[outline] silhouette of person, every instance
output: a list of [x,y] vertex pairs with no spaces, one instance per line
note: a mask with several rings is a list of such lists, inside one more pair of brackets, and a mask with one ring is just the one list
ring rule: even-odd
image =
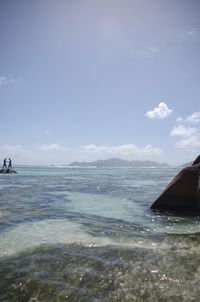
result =
[[10,158],[9,159],[8,169],[12,169],[12,162]]
[[7,159],[5,158],[3,162],[3,169],[7,169]]

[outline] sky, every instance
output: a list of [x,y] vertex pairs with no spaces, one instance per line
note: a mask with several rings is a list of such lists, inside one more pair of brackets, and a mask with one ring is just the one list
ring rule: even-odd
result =
[[0,101],[1,115],[0,138],[0,161],[11,156],[14,164],[67,164],[73,161],[89,161],[116,157],[129,160],[151,160],[168,163],[174,165],[194,160],[200,151],[200,0],[42,0],[0,0]]

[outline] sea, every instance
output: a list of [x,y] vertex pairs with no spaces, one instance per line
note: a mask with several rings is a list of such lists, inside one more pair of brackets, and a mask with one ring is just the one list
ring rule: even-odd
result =
[[174,167],[160,168],[83,168],[28,166],[20,166],[15,168],[19,174],[13,175],[0,174],[0,301],[8,302],[35,301],[49,302],[53,301],[88,302],[141,301],[154,302],[175,301],[179,302],[200,301],[200,217],[196,215],[177,214],[168,212],[162,213],[151,211],[150,206],[181,168]]

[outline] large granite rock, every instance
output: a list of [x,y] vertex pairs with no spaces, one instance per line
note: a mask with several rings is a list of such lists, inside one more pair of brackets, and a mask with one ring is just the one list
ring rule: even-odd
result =
[[0,172],[2,174],[16,174],[18,173],[14,170],[12,169],[8,169],[4,170],[6,169],[1,169]]
[[180,171],[171,182],[164,191],[152,205],[151,209],[157,210],[161,210],[184,211],[196,211],[200,212],[200,154],[196,159],[191,166],[185,168]]

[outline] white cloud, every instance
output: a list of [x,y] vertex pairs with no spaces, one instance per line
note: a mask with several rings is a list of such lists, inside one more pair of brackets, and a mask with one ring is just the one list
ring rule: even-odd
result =
[[186,138],[197,133],[197,129],[192,127],[186,127],[183,125],[178,125],[180,126],[175,126],[172,130],[170,134],[173,136],[175,136],[186,137]]
[[55,150],[60,151],[66,151],[66,149],[62,146],[55,143],[51,144],[43,144],[37,147],[36,148],[36,149],[46,151],[50,151],[54,150],[55,152]]
[[6,144],[4,145],[0,145],[0,153],[1,157],[9,157],[18,156],[22,155],[25,151],[20,145],[10,145]]
[[176,120],[177,123],[183,122],[183,118],[182,117],[178,117]]
[[200,146],[200,133],[198,128],[194,127],[186,127],[183,125],[178,125],[180,126],[175,126],[172,130],[170,134],[173,136],[177,136],[181,137],[181,140],[177,142],[175,146],[178,148],[182,148],[188,150],[193,150],[198,147]]
[[176,147],[178,148],[182,148],[184,149],[193,151],[196,148],[200,147],[200,136],[198,135],[193,135],[190,137],[186,137],[188,138],[183,139],[176,143]]
[[192,115],[188,116],[185,120],[185,122],[192,124],[195,124],[200,123],[200,112],[194,112]]
[[44,144],[31,149],[26,149],[24,148],[20,145],[10,145],[6,144],[4,145],[0,145],[0,155],[3,156],[17,156],[22,155],[26,153],[26,154],[31,152],[32,153],[36,151],[66,151],[67,149],[62,146],[59,145],[54,143],[55,144]]
[[102,158],[120,156],[118,157],[133,158],[134,156],[138,159],[154,159],[162,154],[162,150],[151,145],[147,145],[142,148],[132,144],[125,144],[117,146],[97,146],[94,144],[84,146],[74,149],[67,149],[55,143],[53,144],[45,144],[38,146],[34,146],[30,148],[25,148],[20,145],[0,145],[0,157],[2,160],[10,157],[13,161],[13,165],[20,164],[37,164],[35,165],[44,164],[65,164],[75,160],[85,159],[89,160],[94,159],[98,159],[100,155]]
[[0,159],[2,160],[5,158],[9,158],[9,157],[13,160],[13,164],[51,164],[55,163],[60,164],[64,163],[68,160],[69,150],[57,144],[45,144],[38,146],[34,146],[30,148],[25,148],[20,145],[10,145],[6,144],[4,145],[0,145]]
[[167,117],[171,114],[173,110],[168,108],[167,104],[166,104],[163,102],[162,102],[157,106],[159,107],[156,107],[152,110],[147,112],[145,115],[147,118],[154,118],[163,119]]
[[[176,144],[175,143],[176,148],[181,148],[191,152],[196,151],[198,151],[196,149],[200,147],[200,112],[194,112],[194,113],[190,115],[184,119],[180,117],[175,120],[179,123],[183,123],[173,128],[170,134],[173,136],[177,136],[181,138]],[[190,124],[191,125],[193,126],[191,128]]]
[[200,112],[195,112],[193,113],[189,116],[184,119],[183,117],[178,117],[176,120],[177,123],[186,123],[194,125],[199,123],[200,125]]
[[158,155],[162,153],[162,150],[158,148],[155,148],[150,145],[148,145],[143,148],[139,148],[138,146],[131,144],[127,144],[116,146],[96,146],[95,144],[91,144],[91,145],[82,146],[78,148],[79,152],[96,153],[101,154],[120,155],[124,156],[141,155]]
[[0,75],[0,86],[11,84],[14,84],[18,82],[20,80],[15,79],[11,77]]

